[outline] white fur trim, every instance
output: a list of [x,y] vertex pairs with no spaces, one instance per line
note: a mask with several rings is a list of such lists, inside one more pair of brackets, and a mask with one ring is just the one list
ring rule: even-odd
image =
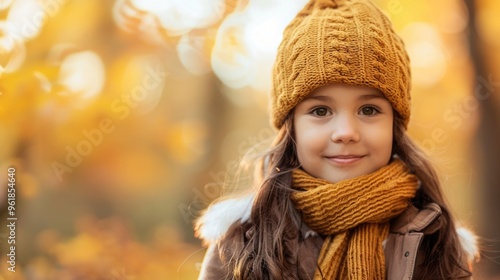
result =
[[242,197],[224,200],[210,206],[202,217],[197,221],[198,229],[197,233],[200,238],[209,243],[214,242],[224,235],[231,225],[237,221],[244,222],[250,219],[250,215],[254,198],[253,194]]
[[460,227],[456,229],[460,242],[461,246],[467,255],[468,261],[471,262],[479,258],[479,252],[478,245],[477,236],[474,234],[469,230],[463,227]]
[[318,235],[314,230],[307,230],[305,233],[305,238],[307,239],[309,237],[314,237]]

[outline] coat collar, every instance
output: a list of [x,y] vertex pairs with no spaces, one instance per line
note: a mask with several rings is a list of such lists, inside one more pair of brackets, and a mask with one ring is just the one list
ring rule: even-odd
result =
[[[211,205],[196,222],[196,236],[208,244],[215,242],[222,237],[233,223],[238,222],[243,223],[250,220],[250,215],[255,194],[251,193],[244,196],[223,200]],[[432,233],[439,229],[441,225],[440,219],[441,213],[440,207],[434,203],[429,203],[420,210],[411,206],[391,223],[391,232],[403,234],[414,231],[422,231],[428,234]],[[477,237],[469,230],[464,227],[458,227],[456,230],[460,240],[461,245],[470,260],[476,259],[479,254]],[[313,237],[318,235],[309,230],[305,237]]]
[[418,209],[412,205],[405,210],[404,212],[391,222],[391,232],[396,233],[405,234],[409,232],[423,232],[427,234],[433,233],[438,230],[441,226],[440,217],[442,212],[440,207],[435,203],[427,203],[422,209]]

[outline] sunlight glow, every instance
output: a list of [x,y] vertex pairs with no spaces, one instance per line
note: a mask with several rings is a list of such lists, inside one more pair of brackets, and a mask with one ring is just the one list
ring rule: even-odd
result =
[[415,84],[422,87],[431,87],[438,83],[443,78],[446,71],[446,62],[445,53],[440,35],[437,31],[434,26],[426,23],[412,23],[405,27],[401,33],[406,44],[412,67],[412,78]]
[[218,31],[211,59],[212,67],[217,76],[228,86],[236,89],[249,86],[260,91],[267,91],[271,85],[271,73],[277,49],[282,38],[283,30],[307,1],[303,0],[286,2],[280,1],[251,0],[243,11],[237,11],[225,18]]
[[49,16],[53,16],[59,12],[60,5],[57,1],[56,4],[34,0],[15,0],[5,1],[0,0],[0,10],[4,10],[8,9],[7,16],[4,20],[0,20],[0,66],[8,73],[16,71],[24,62],[26,57],[26,53],[25,42],[30,40],[38,36],[42,28]]
[[46,20],[48,15],[42,8],[39,2],[35,0],[16,0],[12,5],[9,11],[7,18],[7,22],[12,25],[13,32],[16,39],[20,39],[27,40],[34,38],[40,33],[42,27]]
[[0,10],[4,10],[10,7],[10,6],[14,0],[0,0]]
[[234,88],[241,88],[249,84],[248,80],[252,73],[249,73],[252,58],[248,49],[244,44],[244,23],[247,21],[246,14],[233,13],[227,17],[225,21],[221,25],[218,30],[215,44],[213,50],[211,64],[216,75],[228,86]]
[[82,51],[84,52],[75,53],[67,56],[63,61],[60,68],[59,83],[60,84],[66,87],[70,94],[76,94],[80,96],[82,100],[95,98],[102,90],[105,80],[105,67],[103,62],[99,56],[93,52],[89,51]]
[[26,58],[26,49],[23,41],[16,39],[13,33],[12,27],[9,23],[4,21],[0,21],[0,65],[3,69],[3,72],[10,73],[16,71],[22,65]]
[[221,18],[225,10],[225,0],[192,0],[190,1],[174,0],[160,2],[155,0],[130,0],[130,3],[139,10],[144,11],[156,15],[162,26],[172,35],[181,35],[186,33],[193,29],[208,27]]
[[206,37],[198,36],[194,36],[190,34],[184,34],[181,38],[177,46],[177,52],[180,60],[183,66],[191,73],[195,75],[201,75],[207,73],[211,70],[210,65],[207,59],[207,54],[205,51]]

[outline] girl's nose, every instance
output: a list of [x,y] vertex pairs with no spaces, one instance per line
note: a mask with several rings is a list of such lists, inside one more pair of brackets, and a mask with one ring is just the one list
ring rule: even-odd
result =
[[355,117],[344,115],[346,114],[339,114],[332,120],[333,122],[332,127],[333,125],[333,130],[331,135],[331,139],[333,142],[340,143],[359,142],[360,136],[356,123]]

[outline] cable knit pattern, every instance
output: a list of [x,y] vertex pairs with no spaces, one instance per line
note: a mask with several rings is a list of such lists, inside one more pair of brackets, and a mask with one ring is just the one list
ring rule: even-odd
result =
[[404,211],[409,206],[409,200],[415,196],[418,184],[418,180],[416,176],[410,173],[405,164],[396,158],[393,162],[372,173],[352,179],[343,181],[333,184],[321,179],[314,178],[301,170],[295,170],[293,174],[293,187],[300,191],[293,193],[292,198],[298,210],[302,213],[304,221],[312,229],[327,236],[320,253],[318,261],[321,272],[316,270],[315,279],[385,279],[385,262],[382,243],[389,233],[389,221]]
[[311,0],[298,14],[286,28],[278,52],[273,71],[273,82],[271,112],[272,123],[277,129],[281,126],[287,114],[301,101],[316,88],[333,83],[340,83],[354,85],[362,85],[379,89],[405,121],[406,126],[410,116],[410,72],[409,59],[402,41],[394,31],[388,18],[372,3],[368,0]]

